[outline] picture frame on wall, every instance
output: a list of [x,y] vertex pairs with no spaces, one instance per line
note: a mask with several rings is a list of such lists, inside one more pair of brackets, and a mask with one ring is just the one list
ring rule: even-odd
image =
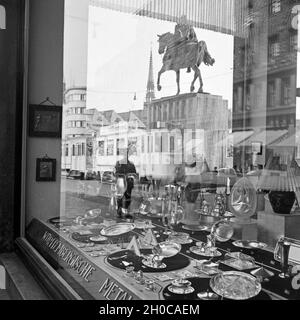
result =
[[47,157],[43,158],[38,158],[36,161],[36,181],[41,182],[52,182],[56,181],[56,159],[51,159]]
[[29,132],[28,133],[30,137],[40,137],[57,138],[61,138],[62,132],[62,106],[34,105],[30,105],[29,107],[28,124],[28,128]]

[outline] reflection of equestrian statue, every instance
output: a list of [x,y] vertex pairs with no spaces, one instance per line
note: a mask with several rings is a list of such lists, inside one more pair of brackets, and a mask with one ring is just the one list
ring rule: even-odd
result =
[[[194,28],[190,25],[188,24],[186,16],[182,16],[179,22],[175,27],[174,38],[175,44],[173,45],[177,46],[184,42],[198,42],[196,32],[195,34]],[[188,68],[188,72],[191,72],[191,68],[189,66]]]
[[194,77],[190,89],[192,93],[195,89],[194,84],[198,78],[200,82],[199,94],[203,92],[203,83],[199,67],[202,62],[207,65],[213,65],[215,61],[208,52],[206,43],[203,41],[198,42],[195,32],[192,26],[188,25],[184,16],[175,28],[175,35],[169,32],[159,36],[159,54],[164,54],[163,61],[163,66],[159,72],[157,86],[159,91],[161,90],[160,79],[161,75],[165,72],[171,70],[175,71],[177,76],[177,96],[180,92],[180,69],[188,68],[188,73],[192,68],[194,72]]

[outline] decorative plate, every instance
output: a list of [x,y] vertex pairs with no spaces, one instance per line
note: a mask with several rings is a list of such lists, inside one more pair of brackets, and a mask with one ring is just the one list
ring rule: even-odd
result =
[[263,249],[267,247],[267,244],[262,242],[259,242],[255,240],[247,240],[241,241],[243,240],[233,241],[233,245],[240,248],[253,249]]
[[100,231],[101,235],[108,237],[112,237],[122,235],[127,233],[135,229],[135,224],[129,223],[119,223],[112,225],[105,228]]
[[261,289],[261,285],[259,281],[254,277],[248,274],[242,272],[232,271],[227,272],[219,273],[210,280],[210,285],[213,291],[222,297],[234,300],[244,300],[249,299],[256,296],[260,293]]

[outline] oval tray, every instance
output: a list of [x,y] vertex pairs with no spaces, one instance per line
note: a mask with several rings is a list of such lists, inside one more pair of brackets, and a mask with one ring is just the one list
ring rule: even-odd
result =
[[112,225],[105,228],[101,230],[100,234],[103,236],[107,237],[111,237],[118,236],[125,234],[135,229],[135,224],[131,223],[118,223],[113,225]]
[[253,249],[263,249],[267,247],[267,244],[254,240],[247,240],[241,241],[243,240],[237,240],[232,243],[233,245],[240,248]]

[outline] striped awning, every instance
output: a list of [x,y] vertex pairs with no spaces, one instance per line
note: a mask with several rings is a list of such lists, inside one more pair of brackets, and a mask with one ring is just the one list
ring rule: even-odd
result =
[[190,24],[198,28],[202,28],[233,35],[243,36],[247,27],[247,19],[249,19],[248,8],[248,0],[164,0],[90,0],[90,5],[147,17],[175,22],[183,15],[185,15]]
[[260,142],[264,145],[266,145],[270,146],[270,145],[286,135],[289,132],[286,130],[264,130],[255,134],[254,134],[247,139],[239,143],[237,146],[252,146],[253,141],[254,142]]

